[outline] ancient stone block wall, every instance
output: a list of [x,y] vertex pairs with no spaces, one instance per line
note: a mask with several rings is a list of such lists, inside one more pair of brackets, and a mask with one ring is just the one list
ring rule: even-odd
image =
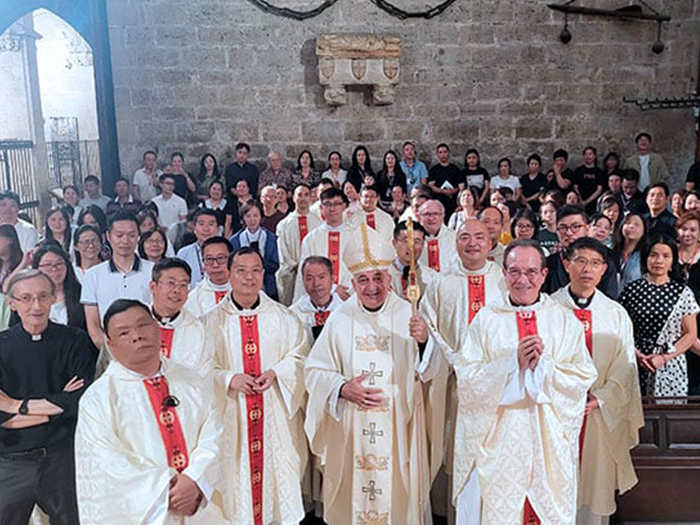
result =
[[[191,164],[209,150],[225,162],[232,157],[232,144],[241,140],[252,143],[252,158],[263,161],[271,146],[295,161],[299,151],[309,147],[322,161],[332,149],[339,149],[348,161],[353,146],[362,142],[369,147],[374,165],[380,164],[383,153],[410,138],[418,143],[420,157],[432,162],[435,144],[448,141],[460,166],[467,147],[478,147],[490,172],[500,156],[512,157],[516,173],[523,173],[525,156],[535,151],[549,158],[556,147],[565,147],[575,155],[571,163],[578,164],[584,145],[597,145],[600,156],[612,149],[625,155],[633,152],[633,137],[638,130],[649,130],[655,137],[655,148],[667,158],[675,178],[682,179],[696,148],[692,110],[643,112],[622,102],[623,97],[684,96],[696,88],[700,45],[700,0],[648,1],[653,7],[674,17],[663,29],[664,52],[658,56],[650,51],[658,30],[654,22],[629,22],[578,16],[569,18],[573,41],[566,46],[557,40],[564,18],[546,7],[547,0],[459,0],[443,14],[431,20],[397,20],[366,0],[342,0],[316,18],[301,22],[265,13],[244,0],[108,0],[122,171],[129,175],[138,167],[142,150],[156,147],[163,159],[175,150],[182,150]],[[347,105],[331,108],[324,101],[316,70],[315,37],[332,32],[392,34],[402,38],[401,78],[393,105],[372,106],[370,90],[349,91]],[[271,0],[275,5],[300,8],[316,7],[318,0]],[[404,8],[418,9],[438,0],[394,0]],[[606,8],[620,7],[616,0],[586,0],[585,5]]]

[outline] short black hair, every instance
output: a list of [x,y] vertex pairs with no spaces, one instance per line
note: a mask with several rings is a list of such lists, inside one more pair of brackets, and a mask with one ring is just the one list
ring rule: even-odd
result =
[[132,212],[124,210],[119,210],[110,215],[107,225],[107,231],[111,232],[114,223],[122,221],[128,221],[133,222],[136,226],[138,232],[139,229],[139,224],[135,214]]
[[170,269],[181,269],[185,271],[190,281],[192,277],[192,271],[190,265],[182,259],[177,257],[163,258],[154,265],[151,274],[151,281],[158,281],[162,275],[163,272]]
[[581,237],[573,242],[566,248],[564,250],[563,255],[565,259],[570,260],[572,259],[576,251],[588,249],[596,252],[607,262],[607,250],[604,244],[595,238],[589,237]]
[[365,191],[373,191],[378,196],[380,195],[380,191],[378,186],[376,185],[366,185],[361,188],[361,193]]
[[258,256],[262,264],[264,265],[264,261],[263,257],[258,250],[250,246],[245,246],[237,249],[229,254],[227,265],[227,269],[230,270],[236,257],[250,254],[254,254]]
[[159,176],[159,182],[162,183],[166,180],[169,179],[171,179],[174,183],[176,179],[174,175],[169,173],[164,173]]
[[621,170],[621,178],[624,180],[632,180],[636,182],[639,182],[640,178],[640,174],[637,170],[630,168],[626,169]]
[[531,210],[527,208],[523,208],[515,213],[511,221],[510,232],[511,230],[511,235],[514,239],[516,238],[515,231],[517,223],[520,219],[524,219],[530,222],[533,226],[533,234],[532,238],[536,238],[539,232],[539,223],[537,215]]
[[177,151],[171,154],[171,161],[176,157],[180,157],[180,159],[184,161],[184,154],[179,151]]
[[251,148],[250,147],[247,143],[243,142],[239,142],[235,145],[234,150],[235,151],[237,151],[241,149],[245,149],[249,154]]
[[582,218],[584,223],[587,224],[589,223],[588,216],[584,208],[579,205],[568,204],[561,207],[557,210],[556,219],[558,223],[565,218],[569,216],[580,215]]
[[319,181],[318,185],[324,184],[325,185],[331,185],[332,187],[336,187],[336,184],[334,180],[328,177],[324,177]]
[[93,175],[90,175],[86,176],[83,182],[84,184],[90,182],[100,185],[101,183],[100,179],[97,176]]
[[142,158],[144,161],[147,155],[152,155],[156,157],[157,160],[157,154],[155,151],[151,150],[148,150],[143,153]]
[[221,244],[226,246],[229,254],[233,252],[233,246],[227,238],[223,236],[215,236],[208,239],[202,243],[201,252],[204,253],[205,248],[211,245]]
[[333,265],[331,261],[327,257],[321,256],[310,256],[305,258],[302,264],[301,268],[301,272],[302,276],[306,267],[311,264],[320,264],[324,266],[329,272],[332,277],[333,273]]
[[337,197],[341,198],[346,205],[349,204],[348,198],[343,191],[337,188],[333,187],[325,190],[321,193],[320,198],[321,202]]
[[646,191],[647,196],[651,190],[655,188],[661,188],[664,192],[667,199],[670,195],[670,189],[668,185],[664,182],[655,182],[657,183],[650,184]]
[[568,152],[564,149],[559,148],[555,151],[553,155],[553,160],[555,160],[559,158],[563,158],[564,160],[568,160],[569,154],[568,156]]
[[195,213],[193,217],[193,222],[196,223],[197,219],[201,216],[210,216],[218,220],[216,212],[214,210],[207,208],[199,208]]
[[644,131],[639,133],[638,133],[635,138],[635,143],[637,143],[641,138],[645,137],[650,141],[648,142],[652,142],[652,137],[649,132]]
[[441,148],[445,148],[449,151],[448,152],[450,151],[449,145],[446,143],[439,143],[436,147],[436,151]]
[[115,185],[120,182],[125,182],[129,187],[130,183],[129,180],[123,177],[118,177],[115,181]]
[[20,204],[20,199],[18,194],[10,190],[7,190],[7,191],[0,193],[0,200],[2,200],[9,199],[14,201],[19,208]]
[[541,165],[542,167],[542,160],[540,155],[536,153],[532,153],[534,154],[529,155],[527,159],[527,163],[529,166],[529,163],[533,160],[537,161],[540,167]]
[[115,316],[133,308],[140,308],[149,314],[152,318],[152,314],[148,306],[140,301],[132,299],[118,299],[113,301],[103,316],[102,324],[105,334],[108,335],[108,329],[111,319]]
[[[400,233],[407,230],[407,221],[404,220],[398,223],[395,227],[393,233],[393,238],[398,240]],[[426,237],[427,233],[425,229],[419,222],[414,220],[413,223],[413,228],[414,232],[418,231],[423,233],[424,237]]]

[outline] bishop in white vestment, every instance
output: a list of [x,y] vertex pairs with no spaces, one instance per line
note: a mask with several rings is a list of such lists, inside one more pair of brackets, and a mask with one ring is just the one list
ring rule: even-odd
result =
[[148,308],[138,301],[121,299],[113,302],[105,315],[104,325],[113,359],[104,373],[86,392],[81,400],[75,441],[77,493],[81,525],[137,524],[170,525],[212,525],[229,523],[223,516],[220,504],[220,465],[222,430],[221,412],[215,402],[212,383],[194,372],[161,358],[158,327]]
[[305,374],[309,398],[305,427],[312,451],[318,458],[324,475],[323,496],[325,521],[334,525],[380,524],[411,525],[430,522],[429,492],[431,483],[421,385],[432,378],[433,345],[425,323],[419,315],[413,315],[411,306],[390,291],[390,278],[387,269],[391,262],[392,251],[378,234],[363,224],[357,237],[352,239],[354,256],[347,259],[356,293],[336,310],[329,319],[307,360]]
[[207,344],[215,348],[215,383],[218,395],[224,399],[225,440],[220,460],[224,468],[225,506],[227,513],[237,525],[292,525],[304,519],[301,485],[307,462],[307,446],[303,430],[303,409],[306,399],[303,378],[303,363],[308,350],[306,333],[294,314],[262,293],[263,273],[263,260],[255,249],[244,247],[234,253],[230,269],[232,292],[218,306],[203,317],[207,335]]

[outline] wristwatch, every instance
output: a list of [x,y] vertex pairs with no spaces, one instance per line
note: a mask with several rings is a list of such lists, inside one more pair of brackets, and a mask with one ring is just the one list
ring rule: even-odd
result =
[[27,415],[28,413],[28,405],[29,399],[24,399],[26,400],[23,400],[17,412],[21,415]]

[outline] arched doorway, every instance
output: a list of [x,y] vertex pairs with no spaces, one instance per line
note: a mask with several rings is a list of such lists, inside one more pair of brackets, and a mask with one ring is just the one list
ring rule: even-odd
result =
[[[14,120],[0,119],[0,188],[10,186],[29,202],[30,211],[48,207],[51,202],[48,190],[92,173],[101,175],[105,192],[109,191],[119,173],[117,137],[105,0],[4,0],[0,16],[0,82],[10,83],[11,89],[0,89],[0,97],[11,100]],[[8,100],[3,100],[3,106],[7,107]],[[19,56],[8,57],[13,52]]]

